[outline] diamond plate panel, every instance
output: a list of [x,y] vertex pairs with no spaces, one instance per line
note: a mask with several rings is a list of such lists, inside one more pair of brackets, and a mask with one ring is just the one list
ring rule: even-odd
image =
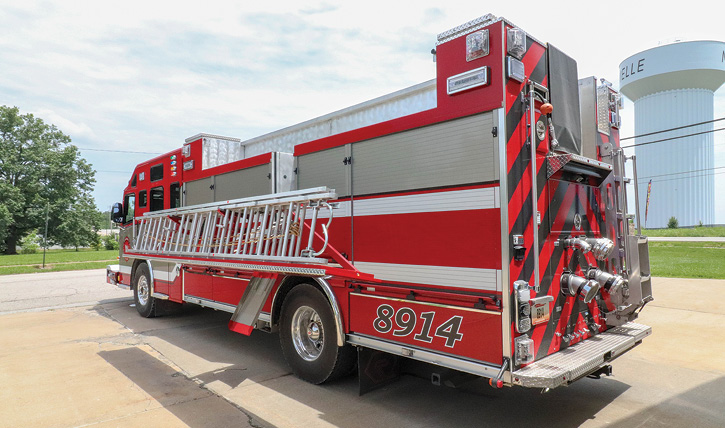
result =
[[571,154],[564,154],[562,155],[550,155],[546,157],[547,163],[547,179],[554,175],[558,171],[567,163],[569,162],[572,156]]
[[490,13],[451,29],[437,35],[437,45],[439,45],[455,38],[463,33],[477,30],[491,24],[499,19],[494,15]]
[[569,383],[597,369],[635,346],[638,342],[651,333],[651,327],[635,323],[629,323],[600,334],[549,356],[512,373],[512,379],[515,384],[527,387],[540,388],[552,388]]

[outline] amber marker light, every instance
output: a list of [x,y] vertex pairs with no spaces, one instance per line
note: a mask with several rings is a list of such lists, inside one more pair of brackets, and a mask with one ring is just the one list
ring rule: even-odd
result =
[[553,105],[549,103],[544,103],[540,108],[541,113],[547,115],[552,113],[553,111]]

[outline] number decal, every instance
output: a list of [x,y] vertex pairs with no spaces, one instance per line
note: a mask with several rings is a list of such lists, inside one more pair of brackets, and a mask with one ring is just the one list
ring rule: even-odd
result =
[[425,342],[430,343],[434,338],[430,336],[430,332],[435,312],[423,312],[420,316],[424,321],[423,326],[421,332],[414,337],[414,339]]
[[459,331],[462,321],[462,316],[454,316],[437,328],[435,334],[435,335],[446,339],[445,346],[452,348],[455,344],[456,341],[460,341],[463,336]]
[[[417,321],[417,317],[415,311],[408,307],[401,308],[396,311],[391,305],[384,304],[377,307],[377,317],[373,322],[373,326],[376,331],[380,333],[388,333],[392,331],[392,335],[402,337],[410,335],[416,329]],[[445,346],[449,348],[453,348],[457,342],[462,340],[463,336],[460,332],[460,328],[463,320],[463,316],[454,316],[437,327],[433,336],[431,336],[431,331],[433,327],[435,312],[421,312],[420,317],[423,322],[421,329],[413,338],[415,340],[428,343],[432,343],[434,336],[445,339]]]
[[398,336],[406,336],[410,334],[414,330],[416,323],[416,315],[414,311],[409,308],[405,307],[398,310],[395,317],[396,324],[401,327],[401,329],[393,331],[393,335]]
[[393,327],[391,318],[394,312],[394,310],[392,306],[386,304],[378,307],[377,312],[378,317],[374,320],[373,325],[376,331],[383,333],[388,333]]

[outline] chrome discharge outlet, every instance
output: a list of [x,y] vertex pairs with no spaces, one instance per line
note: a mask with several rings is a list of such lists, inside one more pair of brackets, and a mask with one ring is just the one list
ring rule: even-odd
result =
[[560,282],[563,293],[573,296],[577,296],[587,304],[593,300],[600,288],[600,284],[596,281],[587,279],[570,273],[564,273],[561,277]]
[[619,275],[612,274],[601,270],[593,268],[587,272],[587,277],[591,280],[595,281],[610,294],[616,294],[620,292],[622,288],[628,281]]
[[603,261],[607,259],[614,248],[614,242],[606,238],[587,238],[583,236],[581,237],[564,239],[564,247],[573,247],[578,249],[585,253],[591,251],[597,260]]
[[569,238],[564,241],[564,247],[573,247],[580,250],[583,253],[587,253],[591,251],[592,247],[586,240],[583,236],[582,238]]
[[615,246],[613,242],[609,239],[605,238],[588,238],[587,241],[592,247],[592,252],[597,260],[602,261],[606,260],[608,258]]

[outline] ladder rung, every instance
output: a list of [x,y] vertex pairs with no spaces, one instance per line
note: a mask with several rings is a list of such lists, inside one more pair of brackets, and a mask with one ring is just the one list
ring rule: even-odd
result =
[[[149,253],[166,253],[211,256],[216,255],[258,259],[293,260],[297,263],[301,259],[321,261],[313,256],[314,231],[318,222],[318,212],[323,207],[329,207],[325,202],[336,195],[325,188],[260,197],[255,203],[251,198],[229,202],[147,213],[139,221],[137,234],[134,241],[134,250]],[[310,231],[305,249],[301,252],[303,227]],[[309,225],[304,224],[304,216],[311,210],[311,220]]]

